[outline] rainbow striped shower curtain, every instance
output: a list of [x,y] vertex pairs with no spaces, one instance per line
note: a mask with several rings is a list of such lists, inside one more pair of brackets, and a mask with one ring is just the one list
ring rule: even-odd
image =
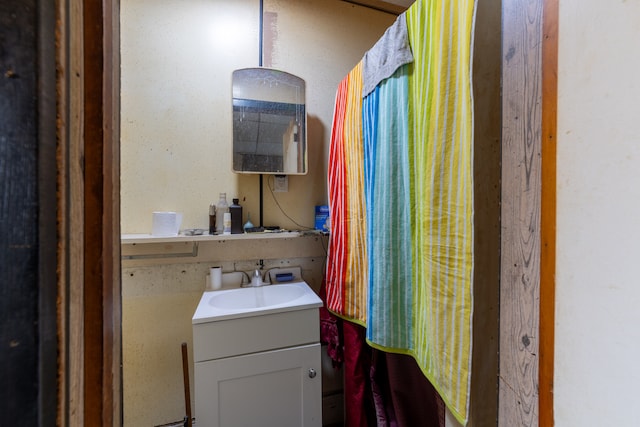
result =
[[473,107],[471,81],[471,59],[475,1],[417,0],[405,13],[407,35],[414,62],[399,66],[393,74],[363,96],[363,62],[358,63],[340,84],[337,91],[329,158],[329,195],[331,231],[327,269],[327,307],[335,314],[366,327],[368,344],[383,350],[412,355],[458,421],[467,424],[471,370],[471,345],[473,301]]

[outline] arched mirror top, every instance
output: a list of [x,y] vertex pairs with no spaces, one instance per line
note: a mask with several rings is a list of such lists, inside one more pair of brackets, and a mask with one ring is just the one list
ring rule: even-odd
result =
[[266,68],[247,68],[235,70],[232,74],[233,138],[233,171],[237,173],[253,173],[291,175],[307,173],[305,82],[302,78],[283,71]]

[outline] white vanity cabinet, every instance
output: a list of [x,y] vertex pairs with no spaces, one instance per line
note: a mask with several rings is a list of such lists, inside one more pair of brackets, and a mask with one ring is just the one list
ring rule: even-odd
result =
[[318,303],[299,307],[289,307],[284,311],[253,312],[245,316],[225,316],[206,320],[193,318],[195,403],[196,426],[207,427],[273,426],[284,427],[320,427],[322,423],[321,351],[319,341],[319,326]]
[[319,344],[308,345],[196,363],[196,425],[212,426],[321,426],[321,403],[320,374],[316,375],[320,368],[320,351]]

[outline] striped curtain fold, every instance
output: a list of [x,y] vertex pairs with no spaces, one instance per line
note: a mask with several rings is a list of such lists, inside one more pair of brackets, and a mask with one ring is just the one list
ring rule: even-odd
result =
[[417,0],[406,12],[406,28],[414,62],[402,65],[362,99],[362,61],[348,74],[338,87],[329,156],[329,195],[331,231],[327,269],[327,305],[330,310],[345,319],[365,326],[368,344],[386,351],[408,354],[414,357],[423,373],[433,384],[456,419],[465,425],[468,417],[471,372],[473,296],[473,106],[471,82],[471,58],[475,0]]

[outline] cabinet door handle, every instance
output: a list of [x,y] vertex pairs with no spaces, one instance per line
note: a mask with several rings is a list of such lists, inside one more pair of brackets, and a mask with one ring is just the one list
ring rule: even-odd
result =
[[315,378],[317,374],[315,369],[311,368],[310,368],[308,372],[309,379],[310,378]]

